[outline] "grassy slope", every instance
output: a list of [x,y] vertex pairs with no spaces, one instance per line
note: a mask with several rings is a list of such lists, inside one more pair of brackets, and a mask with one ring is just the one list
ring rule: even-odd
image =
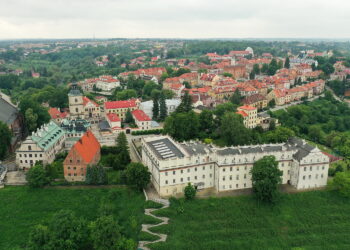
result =
[[183,214],[177,214],[176,209],[170,208],[157,211],[156,215],[170,216],[170,224],[151,229],[155,232],[169,233],[167,242],[150,245],[152,249],[282,249],[291,249],[300,247],[302,249],[350,249],[350,200],[340,197],[334,193],[326,191],[316,191],[303,193],[283,195],[282,200],[274,207],[259,204],[251,197],[240,197],[218,198],[185,202]]
[[[46,189],[32,190],[25,187],[7,187],[0,190],[0,249],[14,249],[19,247],[23,247],[27,239],[31,227],[37,224],[48,222],[54,213],[61,209],[69,209],[75,212],[76,215],[84,218],[90,221],[97,218],[101,199],[107,196],[110,189],[95,188],[83,189],[74,189],[60,188],[56,189],[50,188]],[[122,195],[116,200],[116,209],[118,213],[116,216],[128,235],[136,240],[138,236],[139,232],[128,232],[130,220],[130,216],[134,216],[138,222],[139,229],[141,228],[140,224],[144,218],[143,212],[144,204],[144,198],[142,193],[136,193],[128,189],[123,189]]]

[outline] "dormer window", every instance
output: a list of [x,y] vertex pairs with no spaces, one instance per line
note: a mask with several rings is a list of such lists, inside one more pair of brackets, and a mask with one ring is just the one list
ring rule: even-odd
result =
[[32,149],[32,147],[30,146],[28,146],[28,150],[31,151]]

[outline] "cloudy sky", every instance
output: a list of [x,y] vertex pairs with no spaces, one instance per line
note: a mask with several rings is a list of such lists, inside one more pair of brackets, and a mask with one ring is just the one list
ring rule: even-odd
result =
[[350,38],[350,0],[344,0],[17,0],[0,0],[0,39],[25,38],[92,38],[94,34],[96,38],[124,37],[131,38],[155,38],[159,37],[166,38],[282,38]]

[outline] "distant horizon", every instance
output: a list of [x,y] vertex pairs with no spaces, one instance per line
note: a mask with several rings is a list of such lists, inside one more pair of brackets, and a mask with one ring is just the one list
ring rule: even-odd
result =
[[350,2],[343,0],[298,0],[290,1],[270,0],[261,1],[251,0],[179,0],[175,1],[159,0],[134,0],[130,1],[122,0],[63,0],[56,1],[38,0],[0,0],[0,39],[73,39],[98,37],[102,38],[115,37],[143,38],[184,39],[267,39],[271,38],[290,39],[320,39],[350,39],[350,30],[345,28],[350,25]]
[[283,41],[308,41],[312,40],[319,41],[337,41],[335,42],[342,41],[344,42],[349,41],[350,43],[350,37],[327,38],[317,37],[239,37],[235,38],[231,37],[232,38],[218,37],[198,38],[192,37],[194,38],[172,37],[97,37],[93,38],[85,37],[76,37],[72,38],[68,37],[57,38],[41,37],[43,38],[37,37],[38,38],[32,37],[34,38],[0,38],[0,41],[38,41],[61,40],[73,40],[71,41],[78,40],[224,40],[228,41],[232,40],[233,41],[238,40],[242,41],[251,40],[256,40]]

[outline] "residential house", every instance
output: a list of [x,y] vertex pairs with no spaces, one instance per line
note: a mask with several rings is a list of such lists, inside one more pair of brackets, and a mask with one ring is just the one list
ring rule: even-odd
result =
[[152,121],[150,117],[143,111],[139,109],[132,111],[132,115],[138,128],[141,130],[147,130],[151,129],[151,123]]

